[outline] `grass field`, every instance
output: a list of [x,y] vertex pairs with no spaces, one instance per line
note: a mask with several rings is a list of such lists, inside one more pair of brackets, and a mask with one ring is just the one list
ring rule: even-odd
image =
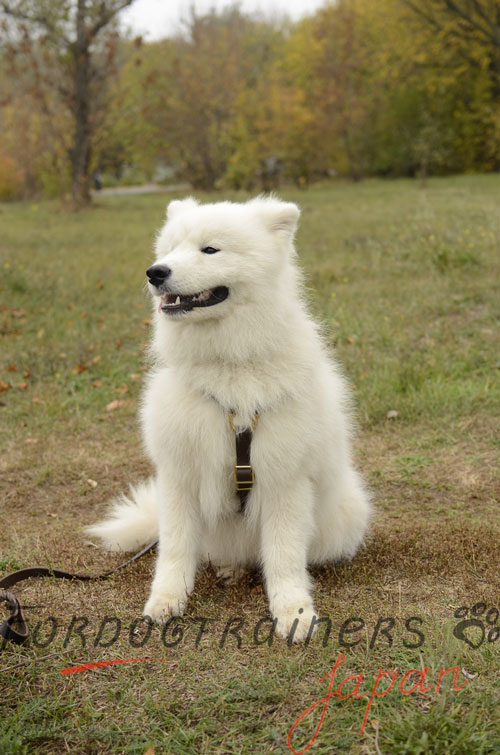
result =
[[[429,180],[424,187],[409,181],[340,183],[281,193],[304,209],[297,243],[307,278],[310,303],[353,386],[359,424],[356,448],[358,463],[376,495],[377,514],[365,549],[352,562],[314,569],[316,607],[332,621],[329,638],[324,624],[309,645],[288,647],[284,641],[255,644],[254,627],[269,614],[260,574],[251,572],[237,585],[223,588],[209,567],[200,574],[185,618],[162,632],[137,623],[149,586],[154,560],[152,554],[107,581],[88,584],[35,579],[18,587],[33,629],[42,621],[29,646],[5,646],[0,658],[0,753],[281,753],[304,752],[326,710],[310,753],[491,753],[500,751],[500,471],[500,175]],[[151,471],[141,446],[136,416],[149,336],[149,303],[143,286],[154,234],[163,221],[166,195],[99,198],[96,207],[74,215],[51,203],[1,205],[0,355],[1,483],[0,573],[36,564],[96,573],[120,562],[120,555],[100,553],[81,533],[81,527],[101,517],[108,499]],[[341,652],[346,657],[330,689],[333,693],[345,677],[364,675],[345,684],[338,695],[318,705],[288,734],[301,714],[328,694],[330,675]],[[74,664],[141,657],[164,659],[101,667],[64,676],[61,670]],[[224,633],[228,621],[244,620],[239,633]],[[76,631],[74,616],[89,620],[80,635]],[[263,620],[258,638],[264,640],[270,625]],[[444,675],[437,693],[440,670],[459,669]],[[379,669],[395,672],[377,680]]]

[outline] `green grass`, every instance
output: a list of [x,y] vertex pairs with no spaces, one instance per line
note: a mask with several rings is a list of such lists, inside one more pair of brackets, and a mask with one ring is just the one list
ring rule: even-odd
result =
[[[147,594],[154,559],[150,556],[107,581],[91,584],[33,580],[16,591],[29,606],[32,633],[39,621],[38,645],[4,647],[0,659],[0,753],[50,752],[171,753],[288,753],[287,734],[301,713],[327,693],[328,679],[320,684],[341,651],[347,658],[337,677],[364,674],[361,691],[371,688],[378,669],[397,669],[398,681],[409,669],[428,667],[429,691],[403,696],[396,688],[373,702],[364,732],[360,733],[367,699],[331,699],[320,731],[309,753],[489,754],[500,750],[499,691],[500,647],[494,613],[482,613],[486,639],[476,649],[453,635],[455,609],[484,601],[488,610],[500,604],[500,476],[499,472],[500,354],[498,282],[500,278],[500,176],[431,179],[424,187],[413,181],[336,182],[281,194],[299,203],[303,211],[297,241],[312,310],[322,322],[325,340],[336,352],[352,384],[359,426],[356,448],[359,464],[376,495],[377,516],[366,548],[350,563],[314,569],[316,603],[322,616],[331,618],[331,635],[323,645],[323,629],[309,645],[289,648],[283,641],[256,646],[252,632],[268,611],[259,573],[248,574],[238,585],[222,588],[209,568],[200,573],[177,646],[165,647],[157,627],[143,648],[131,647],[127,628],[139,615]],[[135,414],[145,371],[150,309],[143,282],[155,232],[163,221],[167,195],[99,198],[97,207],[73,215],[54,203],[0,205],[0,335],[1,497],[0,572],[38,563],[94,573],[120,562],[120,555],[103,554],[87,543],[80,529],[100,516],[108,499],[151,470],[142,450]],[[63,676],[59,670],[74,663],[145,656],[169,660],[106,667]],[[452,691],[450,675],[439,694],[434,691],[441,666],[457,666],[473,676],[462,691]],[[123,627],[116,645],[94,644],[104,616],[120,617]],[[299,752],[313,735],[321,711],[319,707],[295,730],[291,744]],[[244,618],[241,649],[232,634],[220,648],[226,620]],[[72,616],[86,616],[85,647],[75,634],[65,642]],[[405,623],[418,616],[424,639],[419,649],[406,646],[416,638]],[[49,647],[42,647],[51,615],[57,619],[57,635]],[[377,623],[384,618],[395,619],[389,635],[377,630]],[[359,631],[343,635],[342,625],[355,616]],[[199,617],[212,619],[198,645]],[[481,631],[468,629],[468,635],[476,645]],[[342,644],[342,638],[358,642],[350,648]]]

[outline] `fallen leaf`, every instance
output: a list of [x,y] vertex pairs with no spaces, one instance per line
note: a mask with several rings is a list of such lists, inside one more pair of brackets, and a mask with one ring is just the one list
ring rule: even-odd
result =
[[76,374],[82,373],[83,371],[87,370],[87,365],[83,364],[80,364],[76,366],[72,369],[72,371],[75,375]]
[[98,482],[88,477],[87,482],[92,488],[96,488],[98,486]]
[[128,392],[129,389],[127,385],[125,384],[115,389],[115,393],[123,395]]
[[31,376],[31,372],[29,367],[25,367],[23,375],[26,378],[30,378]]
[[20,390],[24,390],[28,389],[29,385],[28,383],[19,383],[14,386],[15,388]]
[[478,673],[472,673],[468,672],[465,668],[462,668],[462,672],[463,676],[469,680],[473,680],[477,678],[478,677]]
[[14,364],[10,364],[8,367],[8,371],[11,372],[15,372],[17,369],[15,365]]
[[106,411],[113,411],[117,409],[121,408],[129,404],[131,402],[128,400],[121,399],[117,399],[113,401],[106,405]]
[[98,379],[92,382],[92,386],[96,388],[100,387],[103,385],[103,381]]
[[133,380],[141,380],[142,378],[142,374],[140,373],[132,373],[128,376]]

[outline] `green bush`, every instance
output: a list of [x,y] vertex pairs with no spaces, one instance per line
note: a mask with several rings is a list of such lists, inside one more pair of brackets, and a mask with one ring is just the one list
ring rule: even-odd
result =
[[0,152],[0,201],[12,201],[21,197],[23,181],[23,174],[20,168],[12,158]]

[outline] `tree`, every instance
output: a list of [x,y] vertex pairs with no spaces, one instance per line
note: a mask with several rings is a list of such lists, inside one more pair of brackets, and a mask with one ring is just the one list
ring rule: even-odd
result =
[[[496,100],[500,100],[500,3],[496,0],[421,0],[417,3],[413,0],[403,0],[403,4],[407,6],[435,32],[440,34],[445,44],[452,47],[473,66],[480,66],[487,55],[492,88]],[[471,44],[475,50],[471,50]]]
[[90,202],[90,177],[92,134],[99,120],[99,109],[103,107],[103,91],[112,72],[118,36],[114,22],[118,13],[134,0],[32,0],[1,0],[0,7],[4,16],[2,26],[6,41],[6,56],[11,67],[24,82],[28,93],[49,119],[62,106],[69,115],[72,131],[68,148],[71,171],[71,192],[76,206]]
[[496,169],[500,169],[500,3],[496,0],[417,0],[401,0],[403,6],[408,7],[427,30],[429,40],[438,39],[444,55],[449,58],[450,54],[465,62],[469,79],[474,70],[476,95],[472,106],[469,100],[467,109],[482,132],[481,138],[486,147],[488,154],[486,158],[490,166]]
[[278,64],[256,83],[252,89],[244,88],[237,103],[237,115],[232,125],[230,145],[231,150],[224,182],[235,188],[253,188],[258,178],[263,191],[277,190],[281,178],[291,179],[300,187],[306,186],[317,169],[316,156],[318,152],[313,114],[305,105],[305,91],[289,80]]
[[294,73],[297,82],[306,92],[305,104],[314,115],[313,127],[316,132],[317,152],[321,155],[324,169],[330,168],[357,180],[369,171],[368,148],[367,143],[379,106],[385,71],[381,72],[380,59],[383,47],[376,35],[379,14],[375,3],[370,1],[339,0],[318,10],[316,14],[300,23],[292,36],[289,47],[290,68]]
[[160,71],[164,70],[168,46],[166,42],[143,43],[141,37],[134,40],[121,42],[119,53],[120,62],[118,76],[114,77],[107,93],[106,117],[102,119],[94,134],[93,145],[94,159],[102,171],[120,178],[126,168],[132,166],[139,169],[139,174],[150,179],[159,165],[158,159],[163,147],[155,117],[155,105],[163,90]]
[[201,15],[192,9],[182,34],[158,43],[162,51],[162,59],[155,76],[149,70],[146,77],[155,83],[142,94],[148,122],[156,127],[160,149],[159,154],[169,165],[175,165],[178,174],[198,188],[211,189],[218,185],[226,173],[234,146],[234,130],[245,93],[251,93],[256,89],[265,73],[268,61],[274,58],[281,33],[271,24],[255,20],[239,11],[237,7],[231,6],[219,12],[213,10]]

